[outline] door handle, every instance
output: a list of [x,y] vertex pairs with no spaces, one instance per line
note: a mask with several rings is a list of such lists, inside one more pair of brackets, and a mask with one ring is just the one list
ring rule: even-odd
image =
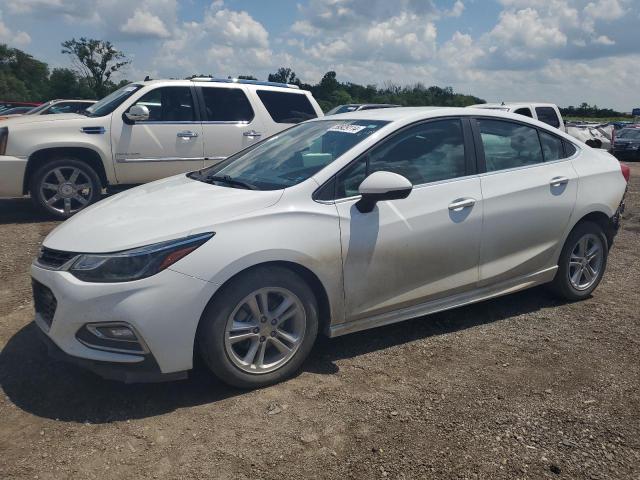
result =
[[198,137],[198,133],[197,132],[189,131],[182,131],[177,133],[177,137],[184,138],[194,138]]
[[550,185],[555,187],[567,184],[569,182],[569,178],[560,176],[551,179],[549,182]]
[[463,199],[457,200],[448,205],[448,209],[453,211],[458,210],[460,210],[474,206],[476,202],[475,199],[470,198],[467,198]]
[[243,132],[243,135],[247,137],[258,137],[262,135],[260,132],[256,132],[255,130],[249,130],[251,131],[247,131]]

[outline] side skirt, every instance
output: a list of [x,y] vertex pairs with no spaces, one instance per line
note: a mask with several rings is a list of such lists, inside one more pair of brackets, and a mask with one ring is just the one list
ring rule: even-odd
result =
[[391,324],[418,317],[478,302],[505,295],[552,281],[558,268],[556,265],[547,269],[528,275],[509,280],[501,283],[480,288],[470,292],[466,292],[446,298],[435,300],[355,321],[332,325],[329,332],[329,337],[335,337],[363,330]]

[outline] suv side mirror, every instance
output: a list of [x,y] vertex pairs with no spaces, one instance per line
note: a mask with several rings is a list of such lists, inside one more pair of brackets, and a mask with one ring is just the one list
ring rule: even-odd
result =
[[150,113],[148,107],[141,105],[134,105],[126,112],[124,114],[127,120],[131,121],[131,124],[137,121],[145,121],[149,119]]
[[359,186],[359,191],[361,198],[355,205],[361,213],[367,213],[372,211],[378,201],[401,199],[408,197],[412,190],[412,184],[408,179],[398,174],[386,171],[377,171],[368,176]]

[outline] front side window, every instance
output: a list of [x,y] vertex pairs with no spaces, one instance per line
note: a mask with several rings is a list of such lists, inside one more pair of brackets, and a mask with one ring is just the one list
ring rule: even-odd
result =
[[486,168],[487,172],[514,168],[542,163],[544,159],[537,131],[535,128],[520,124],[501,120],[479,119],[477,121],[484,150]]
[[291,124],[298,123],[318,117],[305,93],[292,93],[279,91],[265,90],[257,90],[257,94],[275,123],[287,123]]
[[190,174],[191,178],[202,181],[220,182],[223,186],[240,184],[261,190],[274,190],[290,187],[307,179],[327,166],[388,123],[383,121],[355,120],[322,120],[299,125],[279,133],[249,148],[208,169]]
[[195,121],[193,101],[190,87],[162,87],[153,90],[142,96],[134,105],[142,105],[147,107],[149,111],[149,117],[148,121],[159,122],[172,122]]
[[514,111],[515,114],[519,114],[527,117],[532,118],[533,116],[531,111],[530,108],[526,107],[522,108],[520,108]]
[[551,107],[536,107],[536,113],[539,121],[541,121],[550,125],[557,128],[560,126],[560,122],[556,113],[555,109]]
[[254,117],[254,113],[250,103],[246,95],[242,89],[235,88],[202,87],[201,90],[203,95],[205,108],[205,121],[213,121],[236,122],[240,123],[244,122],[248,123],[252,121]]
[[460,119],[444,119],[430,122],[411,127],[374,148],[366,157],[354,163],[338,175],[336,182],[336,198],[344,198],[358,195],[358,187],[367,176],[376,171],[387,171],[399,174],[407,178],[412,184],[417,185],[460,177],[466,175],[465,147],[462,127]]

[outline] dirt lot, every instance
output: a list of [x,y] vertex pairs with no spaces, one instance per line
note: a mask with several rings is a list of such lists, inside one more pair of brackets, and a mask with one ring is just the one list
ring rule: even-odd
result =
[[39,243],[56,224],[35,215],[27,201],[0,201],[0,402],[0,479],[243,478],[279,479],[284,478],[539,478],[640,479],[640,167],[634,165],[624,224],[611,254],[606,276],[593,298],[577,304],[560,303],[541,288],[436,315],[319,343],[299,376],[283,384],[252,392],[235,391],[217,382],[200,367],[186,381],[153,385],[126,385],[105,381],[85,371],[49,360],[35,336],[28,269]]

